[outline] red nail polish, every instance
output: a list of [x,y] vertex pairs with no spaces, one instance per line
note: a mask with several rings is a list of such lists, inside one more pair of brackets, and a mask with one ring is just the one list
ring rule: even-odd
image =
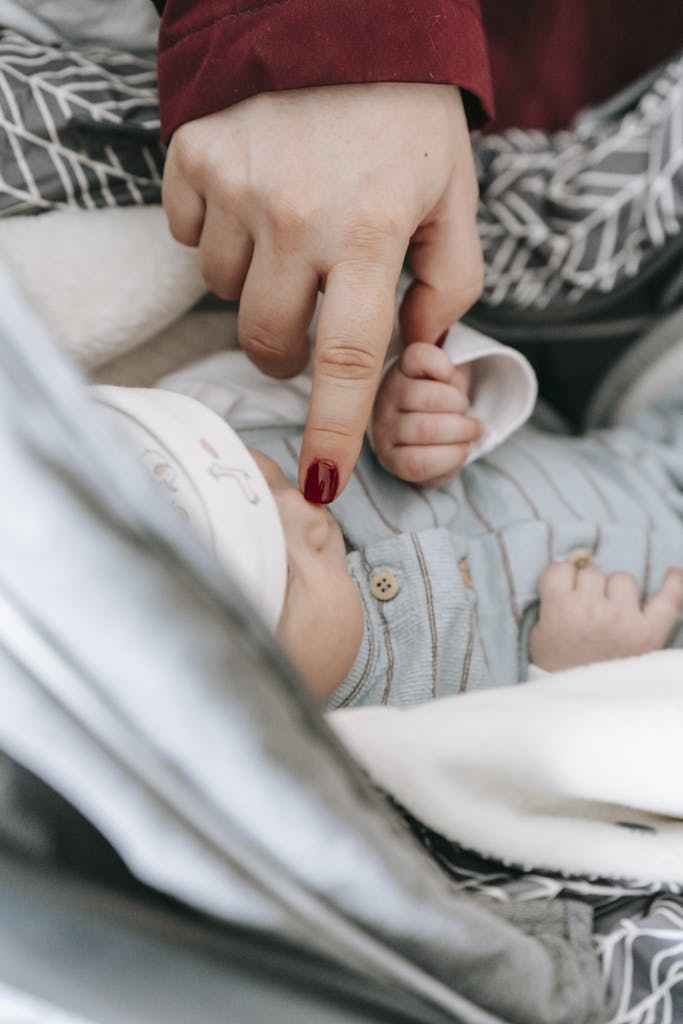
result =
[[328,460],[314,460],[309,467],[306,476],[304,488],[304,498],[312,504],[328,504],[333,501],[336,496],[339,482],[339,473],[335,464]]
[[447,337],[448,331],[449,330],[445,330],[439,337],[434,344],[438,347],[442,347]]

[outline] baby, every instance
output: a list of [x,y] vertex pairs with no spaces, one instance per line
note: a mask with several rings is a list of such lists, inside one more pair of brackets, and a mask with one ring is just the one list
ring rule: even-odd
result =
[[[196,516],[177,495],[205,493],[209,479],[216,511],[204,532],[212,543],[241,500],[248,512],[237,534],[227,538],[224,558],[233,572],[238,556],[259,568],[236,570],[254,602],[262,609],[311,689],[333,707],[367,703],[408,704],[477,687],[513,684],[528,677],[530,662],[547,671],[655,650],[671,639],[683,600],[683,572],[669,567],[683,562],[683,397],[675,393],[628,425],[574,439],[525,426],[498,448],[482,446],[486,426],[471,414],[469,393],[478,364],[454,367],[450,354],[432,345],[413,345],[387,370],[374,408],[372,432],[376,455],[366,446],[347,489],[330,510],[307,503],[295,486],[300,430],[291,426],[245,431],[241,440],[253,446],[251,456],[224,422],[184,395],[167,398],[201,408],[202,424],[184,424],[198,444],[177,459],[177,436],[158,423],[144,437],[146,392],[100,389],[100,400],[138,420],[137,449],[176,504],[194,521]],[[247,495],[265,482],[269,493],[250,503]],[[180,479],[189,466],[194,478],[184,490]],[[276,513],[256,522],[271,500]],[[200,481],[197,471],[200,448],[206,461]]]

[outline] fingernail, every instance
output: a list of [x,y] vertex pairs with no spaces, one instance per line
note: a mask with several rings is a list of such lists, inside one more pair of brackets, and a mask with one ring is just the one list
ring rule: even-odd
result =
[[335,464],[328,460],[314,460],[309,467],[306,476],[304,490],[304,498],[312,504],[330,504],[336,496],[339,483],[339,473]]
[[442,347],[446,339],[449,330],[445,330],[439,337],[434,344],[438,347]]

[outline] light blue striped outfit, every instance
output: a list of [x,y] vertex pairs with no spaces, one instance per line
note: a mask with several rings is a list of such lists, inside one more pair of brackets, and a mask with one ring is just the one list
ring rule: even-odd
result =
[[[350,674],[331,699],[331,707],[381,703],[405,705],[476,688],[513,684],[527,677],[527,636],[538,615],[538,580],[545,565],[580,548],[589,548],[602,571],[628,570],[637,578],[644,598],[658,590],[668,565],[683,565],[683,394],[678,393],[621,427],[572,438],[526,426],[490,455],[468,466],[444,488],[427,490],[402,482],[383,471],[366,445],[346,492],[331,506],[346,539],[349,569],[360,589],[366,622],[362,647]],[[242,433],[247,443],[271,455],[295,484],[300,432],[275,436],[261,430]],[[397,581],[397,593],[384,602],[375,596],[377,574],[388,574]],[[680,646],[680,629],[673,633],[671,645]]]

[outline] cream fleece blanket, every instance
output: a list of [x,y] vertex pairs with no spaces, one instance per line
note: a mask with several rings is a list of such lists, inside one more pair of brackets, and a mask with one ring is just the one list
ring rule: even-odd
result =
[[474,851],[525,868],[626,879],[683,882],[683,651],[663,651],[641,657],[575,669],[514,687],[475,692],[406,709],[373,708],[336,711],[327,716],[335,732],[374,780],[432,829]]
[[0,259],[7,263],[35,306],[53,330],[65,351],[85,368],[98,367],[148,341],[192,308],[206,290],[200,271],[197,251],[181,246],[171,238],[161,206],[112,209],[56,211],[37,216],[12,217],[0,221]]

